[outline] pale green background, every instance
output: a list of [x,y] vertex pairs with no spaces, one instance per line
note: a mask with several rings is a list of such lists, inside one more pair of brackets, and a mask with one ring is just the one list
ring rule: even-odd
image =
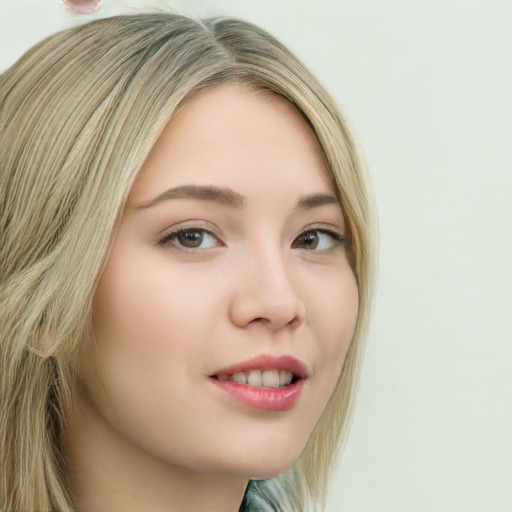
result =
[[[354,425],[326,512],[512,512],[512,33],[512,0],[342,0],[334,1],[264,0],[166,1],[108,0],[100,15],[134,11],[129,6],[169,5],[190,14],[230,14],[246,18],[267,27],[301,56],[345,108],[357,128],[367,154],[378,198],[382,244],[378,293]],[[42,36],[84,20],[64,13],[57,0],[0,0],[0,69],[4,69]]]

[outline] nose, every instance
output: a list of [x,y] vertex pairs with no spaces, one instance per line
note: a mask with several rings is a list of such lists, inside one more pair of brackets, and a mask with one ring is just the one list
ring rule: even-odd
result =
[[281,258],[270,255],[265,256],[260,253],[259,257],[249,258],[239,270],[236,288],[230,306],[230,319],[237,327],[246,327],[252,324],[259,324],[273,331],[279,330],[285,327],[295,330],[304,323],[306,315],[306,308],[304,302],[293,287],[284,262]]

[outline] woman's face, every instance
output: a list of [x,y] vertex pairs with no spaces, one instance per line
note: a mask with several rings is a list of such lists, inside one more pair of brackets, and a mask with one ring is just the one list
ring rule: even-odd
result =
[[86,392],[94,414],[111,434],[142,453],[183,468],[254,478],[267,478],[286,470],[301,453],[335,386],[353,333],[357,314],[358,292],[343,241],[345,227],[341,209],[336,201],[314,135],[294,107],[280,97],[254,92],[232,83],[203,94],[188,104],[168,127],[152,151],[134,185],[110,255],[96,291],[93,312],[94,342],[92,374],[86,381]]

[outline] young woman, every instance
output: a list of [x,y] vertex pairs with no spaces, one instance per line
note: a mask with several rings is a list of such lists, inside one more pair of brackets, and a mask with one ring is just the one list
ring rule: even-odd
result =
[[149,14],[100,20],[56,34],[30,50],[1,78],[2,202],[2,389],[3,511],[234,511],[239,510],[308,511],[323,503],[340,445],[344,441],[369,313],[376,260],[374,208],[367,174],[352,132],[327,93],[296,58],[267,32],[246,22],[225,17],[199,21],[172,14]]

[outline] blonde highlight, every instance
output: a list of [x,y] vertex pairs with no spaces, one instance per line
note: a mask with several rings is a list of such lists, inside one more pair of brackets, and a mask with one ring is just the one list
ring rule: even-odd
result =
[[183,16],[160,13],[103,19],[59,33],[34,47],[0,78],[0,95],[2,190],[2,389],[3,511],[30,510],[74,510],[67,483],[60,438],[80,364],[84,341],[90,333],[92,300],[129,192],[142,165],[159,136],[180,109],[199,94],[227,82],[241,82],[253,88],[279,94],[296,106],[315,132],[345,214],[351,238],[354,271],[359,287],[359,313],[355,333],[336,389],[302,455],[290,470],[268,481],[254,482],[247,497],[247,509],[264,505],[277,512],[310,510],[323,505],[342,442],[346,437],[371,306],[377,261],[377,241],[374,202],[362,153],[350,127],[326,91],[292,53],[267,32],[247,22],[231,18],[195,20]]

